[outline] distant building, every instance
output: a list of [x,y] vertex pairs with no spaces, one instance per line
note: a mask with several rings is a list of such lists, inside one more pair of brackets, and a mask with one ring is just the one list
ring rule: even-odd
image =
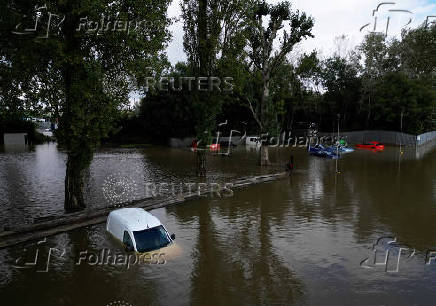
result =
[[4,145],[23,145],[23,147],[26,143],[27,137],[27,133],[4,133],[3,138],[4,136]]
[[6,152],[10,152],[21,151],[25,149],[27,141],[27,133],[4,133],[3,137],[4,141],[4,147]]

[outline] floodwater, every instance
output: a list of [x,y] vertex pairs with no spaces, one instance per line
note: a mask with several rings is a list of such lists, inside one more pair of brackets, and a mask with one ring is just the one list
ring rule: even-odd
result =
[[[181,204],[152,211],[176,238],[176,243],[162,251],[164,262],[138,262],[128,265],[122,259],[117,263],[99,256],[106,251],[128,259],[120,244],[105,232],[105,223],[49,237],[43,242],[30,242],[0,250],[0,305],[7,305],[241,305],[434,305],[436,298],[436,151],[407,148],[402,155],[397,147],[388,147],[384,152],[358,151],[346,155],[338,161],[309,156],[302,148],[269,149],[276,166],[262,169],[256,165],[257,152],[240,148],[231,157],[209,156],[207,166],[210,171],[206,183],[226,183],[238,178],[283,170],[283,164],[293,153],[296,167],[291,177],[234,191],[233,196],[219,197],[215,194]],[[87,178],[88,186],[86,194],[89,209],[100,209],[110,202],[149,196],[145,190],[147,182],[164,183],[199,182],[195,177],[195,159],[190,151],[153,147],[142,150],[107,149],[96,154]],[[63,185],[65,155],[57,151],[56,145],[44,145],[27,152],[16,153],[0,152],[0,224],[34,221],[39,217],[63,214]],[[106,194],[111,187],[122,191]]]

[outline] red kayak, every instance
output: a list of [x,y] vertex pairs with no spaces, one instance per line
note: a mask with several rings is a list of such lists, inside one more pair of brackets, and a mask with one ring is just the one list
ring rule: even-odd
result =
[[373,141],[366,143],[362,144],[358,144],[357,143],[356,148],[362,149],[377,150],[384,150],[384,144],[374,141]]
[[220,149],[220,144],[212,144],[208,146],[211,152],[212,151],[219,151]]

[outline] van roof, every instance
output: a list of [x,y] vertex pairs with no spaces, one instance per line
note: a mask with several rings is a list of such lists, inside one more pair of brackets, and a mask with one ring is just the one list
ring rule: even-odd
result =
[[161,225],[161,223],[158,218],[147,212],[141,208],[123,208],[111,212],[110,215],[115,218],[120,219],[123,224],[131,231],[140,231],[149,228],[155,227]]

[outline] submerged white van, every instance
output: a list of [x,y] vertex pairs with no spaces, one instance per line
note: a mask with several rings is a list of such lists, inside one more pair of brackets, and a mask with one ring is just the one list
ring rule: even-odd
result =
[[174,234],[170,235],[166,229],[156,217],[140,208],[122,208],[111,212],[108,217],[106,228],[108,232],[123,243],[125,250],[129,252],[133,251],[140,252],[140,253],[153,251],[167,246],[173,243],[175,236]]

